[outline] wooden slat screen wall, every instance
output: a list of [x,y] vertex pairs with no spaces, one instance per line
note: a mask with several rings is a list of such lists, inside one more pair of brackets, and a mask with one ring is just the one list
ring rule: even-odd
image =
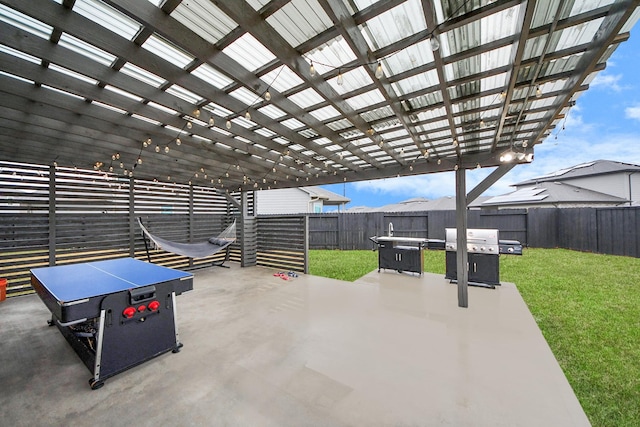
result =
[[29,269],[34,267],[49,266],[49,167],[43,166],[0,162],[0,277],[8,279],[7,296],[24,294],[31,292]]
[[305,253],[307,230],[306,224],[307,220],[305,216],[257,216],[258,233],[257,254],[257,265],[267,266],[280,270],[288,270],[306,273],[308,271],[307,258]]
[[[135,217],[141,217],[152,232],[167,239],[184,242],[200,242],[217,235],[235,219],[239,219],[240,212],[222,195],[209,188],[138,180],[123,177],[118,178],[96,171],[3,162],[0,162],[0,277],[8,279],[8,297],[33,293],[30,283],[30,268],[131,256],[146,260],[147,256],[143,239]],[[193,260],[150,247],[151,261],[157,264],[184,269],[210,265],[211,261],[220,261],[225,252],[206,258]],[[241,261],[241,246],[237,243],[231,246],[230,261]],[[252,193],[248,198],[248,212],[254,212]],[[54,186],[50,174],[55,169]],[[235,198],[239,201],[239,194],[231,193]]]

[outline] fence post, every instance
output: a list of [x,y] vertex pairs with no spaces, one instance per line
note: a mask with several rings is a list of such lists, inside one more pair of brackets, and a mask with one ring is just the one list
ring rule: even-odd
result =
[[129,178],[129,207],[128,211],[129,221],[129,256],[134,258],[135,252],[135,182],[134,178]]
[[56,263],[56,168],[54,164],[49,167],[49,214],[48,212],[49,220],[49,266],[54,266]]

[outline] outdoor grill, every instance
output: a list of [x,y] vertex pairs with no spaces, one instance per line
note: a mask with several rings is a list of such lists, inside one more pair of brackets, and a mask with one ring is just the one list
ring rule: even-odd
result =
[[[500,253],[499,232],[497,229],[467,229],[467,236],[468,268],[468,284],[472,286],[477,286],[493,288],[500,284],[499,277],[499,257]],[[446,273],[445,277],[453,282],[457,280],[457,229],[447,228],[445,232],[446,266]]]

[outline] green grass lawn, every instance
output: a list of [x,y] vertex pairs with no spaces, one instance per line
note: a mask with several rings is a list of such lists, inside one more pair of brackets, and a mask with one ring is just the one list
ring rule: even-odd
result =
[[[640,259],[588,253],[559,249],[525,249],[524,257],[504,256],[500,259],[500,280],[516,284],[591,422],[595,426],[640,426]],[[351,281],[377,269],[377,251],[347,251],[311,250],[309,274]],[[425,270],[435,273],[445,274],[444,253],[440,251],[425,251]]]

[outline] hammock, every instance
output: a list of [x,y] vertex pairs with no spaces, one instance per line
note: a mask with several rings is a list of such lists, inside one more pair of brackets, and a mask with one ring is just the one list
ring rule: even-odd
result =
[[138,223],[144,235],[148,237],[153,242],[156,249],[161,249],[173,253],[191,258],[203,258],[213,255],[222,250],[228,248],[236,239],[236,220],[217,237],[211,237],[208,241],[199,243],[182,243],[170,241],[156,236],[150,233],[144,226],[140,217],[138,217]]

